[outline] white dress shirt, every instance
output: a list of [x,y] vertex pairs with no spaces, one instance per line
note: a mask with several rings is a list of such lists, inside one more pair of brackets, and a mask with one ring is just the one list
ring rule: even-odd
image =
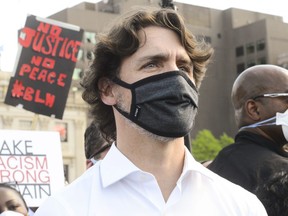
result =
[[34,216],[142,216],[229,216],[263,216],[267,215],[263,206],[255,195],[213,173],[202,165],[194,160],[190,152],[186,149],[185,156],[184,168],[175,188],[166,203],[164,200],[159,187],[155,178],[152,174],[143,171],[138,168],[121,153],[114,144],[111,148],[103,160],[98,162],[77,179],[58,193],[50,197],[39,207]]

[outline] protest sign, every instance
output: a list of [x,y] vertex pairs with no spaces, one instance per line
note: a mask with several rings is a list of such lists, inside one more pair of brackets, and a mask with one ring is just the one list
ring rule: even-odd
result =
[[24,28],[20,30],[18,42],[19,42],[18,58],[16,62],[17,66],[13,77],[11,77],[7,93],[5,99],[5,103],[9,105],[20,107],[35,113],[62,119],[72,79],[73,72],[76,64],[78,52],[80,48],[83,35],[83,31],[80,27],[49,19],[45,19],[30,15],[27,18]]
[[62,155],[60,137],[58,132],[36,131],[0,130],[0,182],[10,183],[14,185],[24,198],[29,206],[38,207],[43,200],[64,186],[64,176]]

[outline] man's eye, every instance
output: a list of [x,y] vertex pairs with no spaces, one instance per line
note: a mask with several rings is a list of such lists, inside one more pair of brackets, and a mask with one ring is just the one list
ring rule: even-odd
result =
[[143,66],[146,68],[153,68],[157,66],[155,63],[148,63]]
[[184,72],[188,72],[188,74],[191,70],[191,67],[187,66],[179,66],[178,69],[184,71]]

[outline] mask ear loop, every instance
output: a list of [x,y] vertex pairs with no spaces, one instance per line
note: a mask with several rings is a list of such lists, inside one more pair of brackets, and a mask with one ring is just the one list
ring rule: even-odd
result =
[[241,127],[239,130],[242,130],[248,128],[255,128],[261,126],[265,126],[276,125],[276,116],[273,117],[262,121],[261,121],[251,125]]
[[98,160],[97,160],[93,157],[91,158],[90,159],[90,160],[93,164],[94,166],[96,164]]
[[282,149],[286,152],[288,153],[288,144],[284,144],[286,145],[283,145]]
[[[282,131],[284,136],[287,141],[288,142],[288,109],[283,113],[276,113],[276,125],[282,125]],[[287,144],[284,144],[282,148],[284,152],[288,153],[288,143]]]

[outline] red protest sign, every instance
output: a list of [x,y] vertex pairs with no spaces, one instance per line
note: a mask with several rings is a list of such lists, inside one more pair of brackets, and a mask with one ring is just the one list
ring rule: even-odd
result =
[[72,79],[73,72],[76,64],[78,52],[80,48],[83,35],[83,30],[76,26],[48,19],[41,18],[32,15],[28,16],[24,27],[19,34],[19,44],[20,46],[18,62],[14,77],[11,77],[5,100],[6,104],[14,106],[20,106],[25,109],[36,113],[54,117],[60,119],[62,119],[69,91]]

